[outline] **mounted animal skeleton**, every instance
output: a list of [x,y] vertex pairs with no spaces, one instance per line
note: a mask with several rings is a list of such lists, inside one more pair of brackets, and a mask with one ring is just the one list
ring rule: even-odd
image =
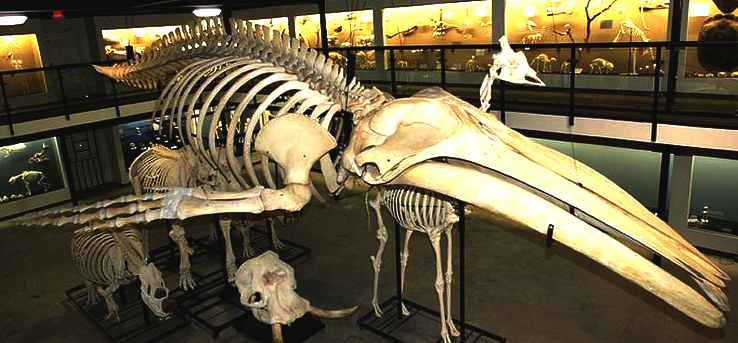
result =
[[[228,127],[225,146],[228,168],[220,171],[249,190],[233,192],[209,192],[184,188],[164,194],[119,198],[100,204],[98,212],[62,213],[60,217],[25,217],[23,222],[44,224],[85,223],[101,218],[102,223],[91,225],[90,229],[109,228],[161,219],[183,219],[205,214],[241,212],[252,213],[281,210],[295,211],[307,204],[311,197],[310,168],[318,159],[330,191],[363,182],[386,191],[396,188],[412,190],[399,203],[423,205],[423,194],[462,201],[470,211],[483,213],[502,223],[546,233],[550,224],[555,227],[552,238],[628,279],[705,326],[724,327],[724,311],[730,310],[723,289],[728,275],[613,182],[578,161],[536,143],[507,127],[486,112],[491,98],[491,83],[498,78],[509,82],[539,84],[522,53],[514,53],[503,39],[501,51],[481,88],[482,105],[481,110],[435,87],[397,101],[375,89],[367,89],[355,80],[347,82],[340,67],[294,39],[278,34],[257,36],[249,25],[232,21],[232,35],[203,33],[198,27],[182,29],[168,36],[137,63],[100,69],[104,73],[129,84],[147,86],[170,77],[176,69],[182,69],[178,75],[195,68],[210,68],[215,71],[208,77],[200,77],[198,92],[177,98],[182,105],[178,111],[169,111],[170,105],[159,108],[172,118],[203,162],[220,169],[214,158],[222,148],[215,143],[215,124],[223,117]],[[267,169],[264,174],[270,188],[264,188],[254,174],[251,154],[244,152],[242,162],[234,154],[236,128],[243,133],[243,151],[262,153],[262,167],[270,157],[282,168],[285,187],[276,190]],[[353,113],[353,128],[349,145],[342,151],[337,179],[328,152],[337,145],[329,132],[333,116],[341,110]],[[630,248],[634,244],[656,253],[686,272],[704,292],[704,296]],[[190,110],[201,101],[203,110],[217,103],[210,125],[203,128],[204,119],[182,110],[186,101]],[[233,113],[221,110],[239,87],[252,81]],[[243,113],[247,103],[269,86],[270,92],[250,117]],[[284,94],[287,99],[266,125],[259,115]],[[411,227],[420,224],[425,212],[406,224]],[[222,94],[220,90],[233,80],[232,93]],[[248,181],[236,173],[243,166],[247,169]],[[448,322],[441,329],[444,341],[448,342]],[[441,226],[451,224],[449,216]]]

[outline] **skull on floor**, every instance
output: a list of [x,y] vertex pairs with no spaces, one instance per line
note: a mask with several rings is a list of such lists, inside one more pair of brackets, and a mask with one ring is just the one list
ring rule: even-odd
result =
[[168,319],[171,315],[163,310],[163,302],[168,298],[169,291],[165,284],[161,273],[153,263],[148,263],[139,268],[139,272],[138,276],[141,284],[141,295],[142,299],[149,309],[158,317],[162,319]]
[[323,318],[339,318],[347,316],[354,312],[357,307],[341,310],[324,310],[311,306],[309,301],[295,293],[296,283],[293,267],[280,260],[278,255],[270,250],[258,256],[243,263],[238,270],[235,282],[241,296],[240,300],[243,305],[251,309],[254,316],[257,320],[269,324],[290,324],[308,312]]

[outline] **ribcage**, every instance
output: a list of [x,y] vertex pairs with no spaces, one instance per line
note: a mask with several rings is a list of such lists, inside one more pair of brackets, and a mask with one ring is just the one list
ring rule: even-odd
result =
[[186,165],[186,156],[177,150],[172,150],[162,146],[156,145],[147,150],[137,157],[131,165],[129,173],[131,181],[139,184],[143,192],[155,192],[163,189],[175,187],[189,187],[194,186],[191,182],[195,179],[191,177],[193,172]]
[[[77,270],[84,279],[98,285],[109,285],[115,282],[119,282],[123,280],[129,279],[133,276],[127,271],[120,248],[112,236],[108,233],[102,231],[95,230],[88,232],[80,231],[74,235],[71,245],[71,253],[73,262]],[[125,238],[130,240],[135,245],[142,245],[142,240],[140,234],[136,230],[128,229],[121,232]]]
[[443,229],[459,221],[456,210],[451,202],[442,196],[429,191],[417,188],[404,186],[383,187],[381,195],[382,202],[396,221],[405,228],[429,233],[438,230]]

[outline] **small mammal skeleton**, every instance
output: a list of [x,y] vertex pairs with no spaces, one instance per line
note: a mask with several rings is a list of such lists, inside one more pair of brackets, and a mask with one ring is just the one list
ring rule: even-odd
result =
[[31,186],[35,184],[43,188],[44,192],[48,191],[50,184],[48,183],[46,175],[42,172],[38,171],[24,171],[19,174],[11,177],[10,177],[8,181],[10,184],[14,184],[18,183],[22,181],[26,190],[26,195],[29,196],[31,195]]

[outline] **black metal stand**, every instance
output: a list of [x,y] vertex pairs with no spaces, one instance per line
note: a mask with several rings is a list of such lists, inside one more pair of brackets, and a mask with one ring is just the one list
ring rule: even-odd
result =
[[[400,285],[401,270],[400,251],[402,227],[395,221],[395,239],[396,295],[380,304],[383,313],[383,317],[376,317],[373,310],[361,317],[357,322],[362,329],[366,329],[390,341],[400,343],[409,338],[403,336],[399,329],[408,323],[423,320],[440,324],[439,313],[402,297]],[[461,333],[460,337],[452,337],[453,342],[495,342],[506,343],[506,338],[466,323],[465,282],[465,221],[464,204],[459,202],[458,209],[459,220],[457,227],[459,246],[459,278],[458,287],[460,299],[459,304],[459,319],[452,319]],[[402,314],[401,303],[405,304],[410,313],[407,317]],[[438,337],[436,341],[440,342],[442,338]],[[416,342],[417,337],[411,339]]]
[[[298,343],[303,342],[325,328],[325,324],[317,317],[308,313],[291,324],[282,326],[282,332],[284,343]],[[236,330],[245,335],[260,343],[272,343],[273,341],[271,326],[260,322],[250,314],[247,316],[243,316],[236,322],[234,326]]]
[[[87,288],[82,284],[65,291],[68,301],[72,304],[106,336],[113,342],[120,343],[146,343],[155,342],[189,325],[189,322],[177,308],[168,320],[161,320],[154,318],[140,297],[140,285],[137,281],[120,287],[114,296],[118,299],[120,321],[106,320],[107,309],[102,298],[94,305],[87,305]],[[169,260],[175,257],[171,252],[168,245],[160,248],[152,250],[150,254],[151,260],[159,267],[167,265]],[[176,293],[172,292],[169,297],[176,298]]]

